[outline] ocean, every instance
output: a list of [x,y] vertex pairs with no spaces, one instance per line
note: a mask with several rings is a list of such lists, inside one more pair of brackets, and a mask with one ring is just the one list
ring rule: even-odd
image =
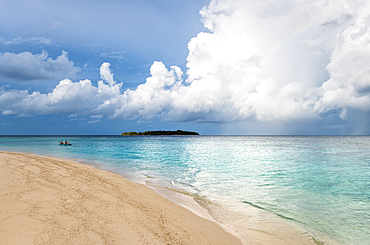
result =
[[[370,240],[370,136],[135,136],[126,137],[116,136],[0,136],[0,150],[23,152],[71,159],[87,164],[118,173],[131,180],[157,187],[166,187],[191,196],[211,213],[219,221],[235,231],[242,232],[245,220],[258,223],[267,217],[273,217],[298,227],[311,236],[328,244],[369,244]],[[57,143],[62,140],[68,140],[73,146],[61,146]],[[251,217],[251,208],[257,212],[257,217]]]

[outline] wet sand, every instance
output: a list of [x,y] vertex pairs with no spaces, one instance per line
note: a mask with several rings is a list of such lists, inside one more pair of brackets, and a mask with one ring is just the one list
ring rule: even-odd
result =
[[226,231],[216,223],[198,216],[187,209],[166,199],[147,186],[129,181],[119,175],[67,160],[19,153],[0,152],[0,244],[149,244],[241,244],[240,240]]

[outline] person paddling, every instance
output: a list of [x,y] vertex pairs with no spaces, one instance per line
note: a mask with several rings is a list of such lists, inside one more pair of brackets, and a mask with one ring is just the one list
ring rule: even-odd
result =
[[64,144],[62,140],[60,143],[60,144]]

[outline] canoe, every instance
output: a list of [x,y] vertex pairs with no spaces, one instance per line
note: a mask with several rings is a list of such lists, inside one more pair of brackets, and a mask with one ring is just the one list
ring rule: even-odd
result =
[[63,144],[59,143],[59,145],[69,146],[73,145],[71,143]]

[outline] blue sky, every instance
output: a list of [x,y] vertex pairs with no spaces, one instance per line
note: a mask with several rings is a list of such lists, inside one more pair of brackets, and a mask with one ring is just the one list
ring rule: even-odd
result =
[[0,8],[0,134],[119,134],[124,131],[136,131],[162,129],[180,129],[197,131],[203,134],[369,134],[370,86],[370,17],[370,4],[366,2],[341,0],[334,3],[321,0],[314,1],[292,0],[277,1],[221,0],[215,1],[191,0],[125,1],[37,1],[5,1]]

